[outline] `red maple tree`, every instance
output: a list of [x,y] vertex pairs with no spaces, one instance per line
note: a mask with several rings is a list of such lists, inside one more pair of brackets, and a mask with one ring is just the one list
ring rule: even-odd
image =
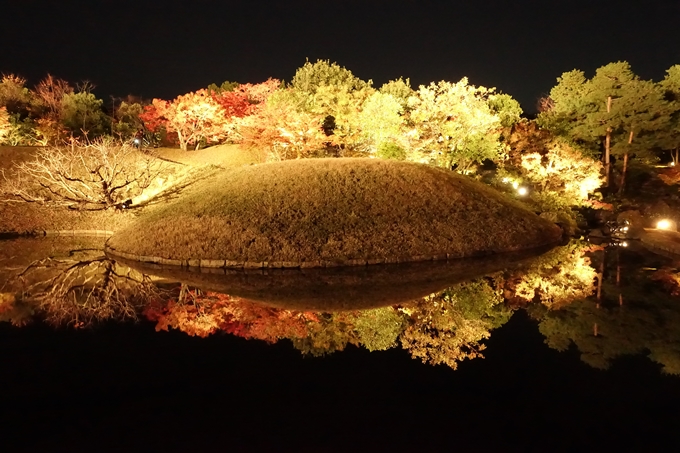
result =
[[175,133],[181,149],[186,150],[190,144],[197,149],[204,143],[210,143],[219,142],[225,135],[227,124],[227,116],[224,109],[207,90],[200,90],[179,96],[170,102],[159,99],[154,99],[151,105],[146,107],[140,117],[147,129],[155,131],[164,126],[168,133]]

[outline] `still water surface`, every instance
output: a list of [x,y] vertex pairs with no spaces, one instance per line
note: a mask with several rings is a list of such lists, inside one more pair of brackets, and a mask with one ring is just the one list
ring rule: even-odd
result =
[[[306,423],[318,423],[308,410],[321,411],[331,424],[361,415],[328,411],[351,401],[380,411],[368,438],[379,437],[401,405],[422,412],[423,434],[453,416],[435,403],[441,401],[469,412],[470,420],[485,420],[507,433],[525,432],[527,439],[517,443],[526,446],[555,430],[548,419],[565,428],[576,420],[596,433],[572,439],[579,446],[604,438],[597,425],[618,431],[631,423],[639,429],[615,438],[629,446],[632,439],[645,439],[653,431],[659,446],[671,441],[664,424],[680,422],[680,263],[649,252],[638,244],[598,246],[578,240],[534,256],[524,254],[474,260],[343,269],[197,272],[115,261],[102,253],[99,238],[16,239],[0,242],[0,331],[5,362],[13,367],[3,384],[17,386],[44,412],[36,394],[51,402],[61,390],[96,395],[120,381],[162,379],[195,389],[203,405],[182,393],[174,408],[210,413],[210,396],[224,403],[223,387],[214,377],[221,376],[227,386],[235,369],[260,371],[235,378],[252,398],[270,415],[275,412],[292,424],[281,404]],[[80,371],[71,381],[58,368],[75,360]],[[167,392],[167,382],[136,382],[151,396],[155,385]],[[50,362],[45,340],[57,346],[60,361]],[[417,438],[441,447],[438,436],[404,436],[404,442]],[[531,434],[516,416],[541,426],[542,433]],[[36,373],[56,376],[60,385],[41,383]],[[239,359],[228,366],[215,358],[231,354]],[[362,393],[379,377],[382,389]],[[502,392],[512,381],[513,403]],[[48,361],[38,366],[20,348],[28,348],[35,360]],[[161,398],[152,402],[158,410],[169,403]],[[488,439],[476,446],[504,445]],[[97,376],[99,383],[87,381],[83,376]],[[571,449],[568,442],[552,450]],[[597,393],[583,385],[606,389]],[[122,368],[108,369],[122,359]],[[267,436],[243,445],[263,442]],[[200,357],[211,363],[194,363]],[[402,390],[386,391],[396,384]],[[325,382],[323,393],[315,388]]]

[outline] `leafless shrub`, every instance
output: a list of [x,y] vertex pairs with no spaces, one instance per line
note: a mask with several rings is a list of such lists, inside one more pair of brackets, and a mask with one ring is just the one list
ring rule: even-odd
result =
[[539,112],[546,112],[551,111],[554,107],[554,103],[553,99],[549,96],[542,96],[537,102],[537,107]]
[[63,102],[64,95],[73,93],[73,88],[64,80],[56,78],[49,74],[35,87],[35,93],[43,107],[47,112],[47,117],[52,120],[56,121],[60,119],[63,108]]
[[12,174],[7,174],[3,171],[4,182],[0,187],[0,201],[11,202],[32,202],[81,210],[103,210],[115,207],[128,207],[133,198],[141,196],[159,176],[162,170],[162,161],[143,154],[128,144],[117,144],[111,141],[100,140],[84,145],[73,144],[68,147],[50,147],[39,150],[35,160],[15,165]]

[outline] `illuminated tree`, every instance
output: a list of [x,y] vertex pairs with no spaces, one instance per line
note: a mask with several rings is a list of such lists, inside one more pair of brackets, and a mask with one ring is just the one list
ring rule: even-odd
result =
[[582,71],[575,70],[564,74],[558,80],[558,84],[550,92],[550,109],[539,114],[538,120],[541,125],[556,133],[589,148],[592,153],[598,153],[602,147],[604,151],[605,174],[608,182],[609,178],[609,155],[613,154],[622,158],[623,166],[620,186],[623,187],[629,155],[635,154],[639,157],[653,157],[650,150],[662,144],[660,132],[667,128],[670,118],[670,111],[662,90],[654,83],[642,80],[633,73],[627,62],[616,62],[598,68],[593,79],[587,79]]
[[328,142],[333,145],[339,153],[350,155],[355,152],[361,152],[366,151],[361,129],[361,123],[359,115],[363,103],[375,90],[371,87],[372,81],[366,82],[354,76],[352,72],[334,63],[327,61],[320,60],[313,64],[307,61],[304,66],[298,69],[291,83],[293,95],[289,99],[294,100],[296,108],[324,119],[324,131],[329,137]]
[[272,343],[285,339],[297,340],[308,336],[308,323],[318,321],[314,314],[277,309],[244,299],[214,292],[203,292],[182,284],[176,297],[163,300],[158,299],[149,305],[144,311],[145,316],[156,323],[156,330],[167,330],[174,328],[193,336],[205,337],[219,331],[225,332],[249,339],[257,339]]
[[491,94],[488,98],[488,103],[491,109],[499,118],[502,127],[509,128],[516,124],[521,120],[521,116],[523,112],[519,103],[508,94],[498,93],[500,94]]
[[74,90],[65,80],[55,78],[49,74],[35,87],[35,97],[42,111],[40,117],[54,121],[58,121],[63,117],[64,101],[64,96],[73,94]]
[[389,94],[400,103],[402,110],[406,111],[408,108],[409,98],[416,95],[416,92],[411,88],[410,79],[399,78],[399,79],[389,81],[380,87],[379,91],[384,94]]
[[410,97],[410,122],[414,128],[412,134],[416,139],[414,160],[429,161],[446,168],[454,167],[461,172],[466,172],[476,163],[480,163],[486,159],[498,161],[503,157],[499,141],[501,123],[499,118],[490,107],[488,101],[489,95],[493,94],[493,90],[469,85],[466,77],[455,84],[443,81],[420,87],[416,97]]
[[327,60],[317,60],[316,64],[307,61],[302,67],[298,68],[290,84],[294,90],[313,96],[317,93],[320,88],[329,86],[346,87],[348,91],[358,91],[371,87],[372,81],[366,82],[358,78],[349,70]]
[[89,91],[89,87],[86,87],[82,90],[75,93],[68,93],[63,96],[62,102],[61,121],[64,127],[73,135],[79,137],[84,136],[90,139],[95,138],[102,135],[109,130],[109,119],[102,110],[103,101],[96,98],[94,94]]
[[233,91],[241,84],[237,82],[226,81],[219,85],[213,83],[208,86],[207,89],[210,93],[214,95],[218,95],[227,92]]
[[5,138],[9,135],[11,128],[10,118],[8,113],[5,107],[0,107],[0,143],[4,143]]
[[25,85],[27,81],[23,78],[13,74],[3,74],[0,80],[0,107],[5,107],[10,115],[17,115],[21,119],[26,118],[32,110],[33,98],[31,91]]
[[379,92],[373,92],[362,105],[362,109],[358,116],[361,132],[365,140],[370,152],[374,153],[379,149],[386,144],[391,143],[398,146],[406,146],[403,139],[404,133],[403,127],[404,125],[403,111],[400,102],[392,95]]
[[357,335],[358,340],[360,344],[370,351],[386,350],[396,346],[398,337],[404,331],[406,315],[392,307],[384,307],[370,310],[363,310],[359,311],[351,322]]
[[227,118],[222,107],[208,91],[204,89],[182,95],[171,101],[165,101],[158,99],[154,99],[151,106],[145,107],[145,112],[141,117],[147,129],[155,131],[164,126],[168,132],[176,134],[181,150],[187,150],[190,144],[198,149],[205,143],[217,142],[225,136],[225,130],[227,123]]
[[113,132],[122,140],[127,140],[135,136],[136,133],[144,128],[144,124],[140,116],[143,112],[143,108],[141,104],[137,102],[130,102],[122,101],[119,106],[115,109],[113,121]]
[[[223,109],[223,113],[226,118],[224,135],[227,139],[233,141],[238,142],[242,140],[241,126],[243,118],[255,114],[264,107],[264,103],[272,94],[278,90],[281,84],[279,80],[270,78],[265,82],[258,84],[239,84],[230,90],[226,90],[213,94],[215,100]],[[247,124],[252,126],[252,121]]]
[[322,129],[323,120],[321,116],[302,111],[287,103],[272,101],[263,103],[256,113],[243,118],[239,125],[239,129],[243,146],[257,150],[264,151],[268,154],[262,160],[277,160],[296,159],[313,156],[325,147],[328,140]]
[[663,132],[662,137],[663,145],[663,149],[670,150],[673,161],[676,166],[680,165],[680,160],[679,156],[680,148],[680,65],[674,65],[666,71],[666,75],[659,85],[664,94],[665,99],[669,102],[670,118],[668,126]]
[[359,340],[352,322],[355,316],[339,313],[317,314],[317,322],[308,323],[306,336],[292,340],[294,347],[306,355],[317,356],[317,357],[344,350],[349,345],[359,345]]
[[229,310],[225,310],[231,299],[228,295],[214,294],[204,295],[200,290],[190,289],[186,284],[181,284],[177,298],[155,299],[145,307],[143,313],[146,318],[156,323],[156,331],[162,330],[167,331],[172,327],[192,336],[206,337],[212,334],[231,321],[232,316]]
[[590,195],[602,185],[602,166],[600,162],[586,156],[565,142],[558,140],[553,140],[547,147],[547,151],[543,154],[536,152],[521,155],[521,164],[522,176],[541,189],[537,196],[545,196],[547,191],[555,194],[560,201],[568,206],[580,206],[586,204]]

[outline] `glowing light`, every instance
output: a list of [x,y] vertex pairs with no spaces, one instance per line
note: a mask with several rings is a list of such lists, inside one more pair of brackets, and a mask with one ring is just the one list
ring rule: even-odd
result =
[[628,245],[628,243],[624,241],[625,242],[623,242],[620,244],[624,247],[627,247]]
[[626,226],[622,228],[622,230],[623,232],[627,232],[629,229],[630,228]]
[[503,179],[502,177],[502,181],[503,183],[507,183],[509,182],[509,178],[505,177]]
[[528,192],[527,188],[523,187],[518,187],[517,190],[518,195],[523,196],[527,194]]
[[671,222],[668,220],[664,220],[666,219],[658,221],[657,224],[657,229],[667,230],[671,228]]
[[671,162],[669,165],[670,167],[674,167],[675,166],[675,162]]
[[518,189],[519,185],[519,183],[515,181],[515,182],[512,183],[513,188]]

